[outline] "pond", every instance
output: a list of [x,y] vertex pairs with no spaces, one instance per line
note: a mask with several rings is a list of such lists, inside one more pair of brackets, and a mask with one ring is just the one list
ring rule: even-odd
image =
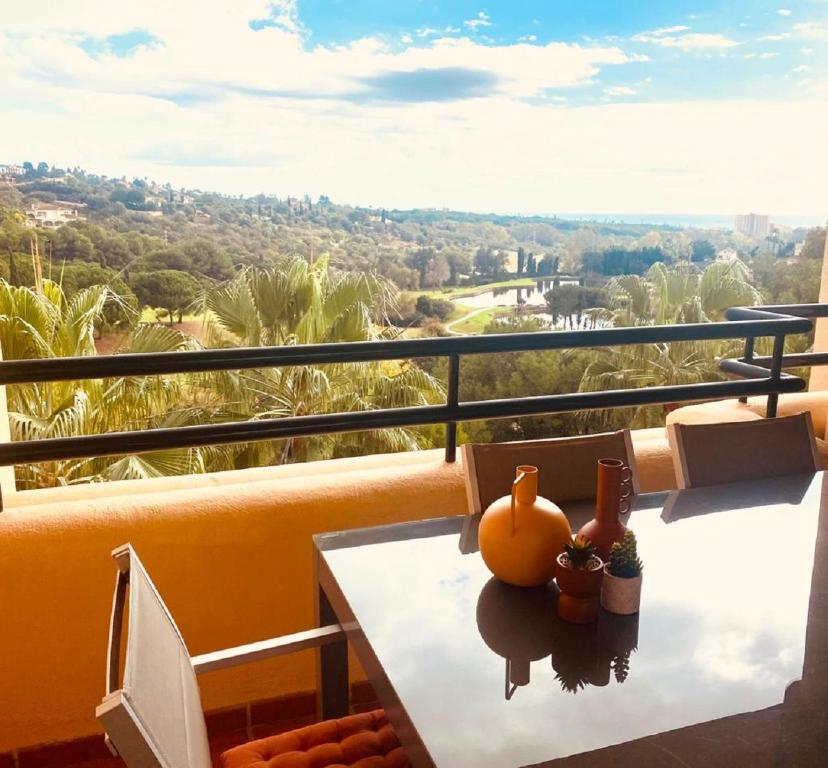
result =
[[[537,281],[535,285],[498,288],[472,296],[459,297],[451,300],[457,303],[475,309],[486,309],[501,306],[517,306],[522,303],[537,306],[541,306],[545,304],[544,294],[553,288],[554,279],[550,278]],[[561,278],[557,281],[562,285],[571,284],[577,285],[580,281],[576,278]]]

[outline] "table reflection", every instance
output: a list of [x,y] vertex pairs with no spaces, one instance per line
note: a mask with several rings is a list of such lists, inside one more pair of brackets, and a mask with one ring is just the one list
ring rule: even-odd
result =
[[485,644],[505,661],[505,699],[510,700],[518,689],[531,683],[531,665],[549,657],[557,681],[563,691],[574,694],[590,685],[604,687],[612,680],[619,684],[626,680],[630,670],[631,657],[638,647],[639,615],[619,616],[601,610],[597,623],[577,625],[561,620],[557,614],[558,589],[553,584],[531,589],[514,587],[503,583],[492,577],[480,591],[476,608],[477,627]]

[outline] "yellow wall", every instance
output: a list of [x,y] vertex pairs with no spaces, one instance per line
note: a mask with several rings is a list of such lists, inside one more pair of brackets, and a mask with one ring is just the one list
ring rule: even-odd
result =
[[[813,350],[821,352],[828,351],[828,318],[823,318],[816,321],[816,329]],[[812,367],[809,383],[809,390],[823,390],[828,389],[828,366]],[[819,299],[819,303],[828,303],[828,238],[827,236],[823,258]]]
[[[134,544],[181,628],[192,655],[311,627],[313,619],[312,533],[463,513],[467,512],[461,464],[445,465],[440,450],[220,474],[18,493],[0,516],[0,753],[53,740],[67,740],[97,732],[93,712],[103,690],[108,614],[116,570],[108,552],[128,540]],[[311,652],[202,677],[203,704],[207,710],[314,688],[314,663]],[[673,487],[672,468],[663,430],[645,430],[634,440],[644,491]]]

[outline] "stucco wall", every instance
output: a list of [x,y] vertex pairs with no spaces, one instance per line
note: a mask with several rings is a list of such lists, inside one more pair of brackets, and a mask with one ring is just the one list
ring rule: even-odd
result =
[[[66,740],[98,732],[93,711],[103,691],[108,614],[116,570],[108,552],[128,540],[134,544],[174,615],[193,655],[310,627],[313,621],[312,533],[463,513],[467,512],[461,464],[444,464],[441,450],[219,474],[18,493],[0,516],[0,752],[55,740]],[[202,677],[204,708],[213,709],[315,687],[313,652]],[[633,434],[644,491],[673,486],[672,467],[663,429]]]
[[[813,347],[814,351],[824,352],[828,350],[828,318],[821,318],[816,321],[815,338]],[[812,367],[809,383],[809,390],[828,390],[828,366]],[[825,248],[822,266],[819,299],[819,303],[828,303],[828,238],[826,238]]]

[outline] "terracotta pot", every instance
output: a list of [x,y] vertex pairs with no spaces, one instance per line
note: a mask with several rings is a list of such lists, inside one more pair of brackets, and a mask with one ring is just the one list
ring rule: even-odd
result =
[[571,537],[571,528],[562,511],[552,502],[537,495],[537,468],[529,465],[517,466],[511,495],[502,497],[491,504],[484,513],[479,525],[478,538],[481,554],[486,565],[496,577],[509,584],[522,587],[540,586],[551,581],[555,575],[557,554]]
[[625,578],[614,576],[609,572],[609,563],[604,568],[604,577],[601,588],[600,599],[601,606],[609,612],[622,615],[628,615],[638,613],[640,606],[642,579],[642,574],[631,578]]
[[604,562],[598,557],[593,555],[586,569],[577,569],[570,567],[566,553],[562,552],[556,559],[557,566],[556,575],[557,584],[562,593],[578,598],[595,597],[599,595],[603,578],[603,572]]
[[596,517],[584,525],[578,533],[591,541],[596,547],[599,557],[607,561],[613,543],[620,541],[627,529],[619,518],[623,507],[626,512],[629,508],[629,498],[631,494],[631,471],[621,460],[608,458],[598,460],[597,478]]
[[603,561],[594,555],[586,569],[574,569],[568,563],[568,559],[565,553],[561,553],[556,560],[557,565],[556,580],[561,593],[558,603],[558,614],[562,619],[574,623],[589,623],[597,619],[599,606],[599,597],[603,575]]

